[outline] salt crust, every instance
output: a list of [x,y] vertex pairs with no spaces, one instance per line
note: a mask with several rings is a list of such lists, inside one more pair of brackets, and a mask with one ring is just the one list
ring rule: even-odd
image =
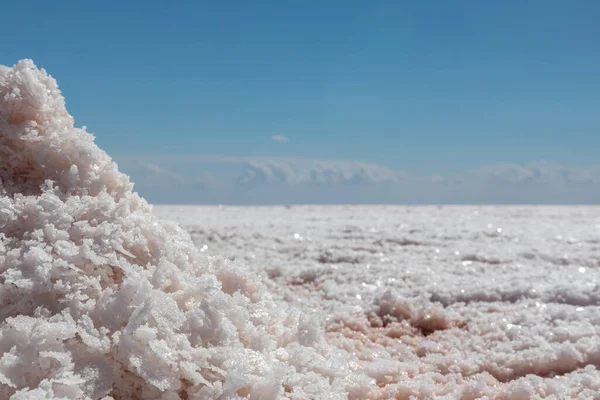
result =
[[154,213],[182,224],[202,251],[242,261],[250,268],[269,276],[268,285],[276,301],[295,304],[308,312],[316,311],[325,313],[327,342],[355,356],[363,372],[377,381],[376,389],[371,389],[367,398],[428,399],[600,399],[600,245],[600,207],[594,206],[455,206],[433,207],[399,206],[304,206],[256,207],[176,206],[155,206]]

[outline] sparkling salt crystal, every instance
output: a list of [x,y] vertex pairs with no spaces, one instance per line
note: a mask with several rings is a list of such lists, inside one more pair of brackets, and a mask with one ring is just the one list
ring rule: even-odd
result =
[[374,382],[356,368],[350,370],[351,356],[328,345],[322,340],[320,325],[292,310],[277,306],[261,280],[239,264],[201,254],[184,230],[153,215],[150,206],[133,191],[129,177],[119,172],[111,158],[94,144],[93,135],[75,127],[54,79],[27,59],[11,68],[0,66],[0,275],[0,399],[79,398],[133,399],[304,398],[335,399],[360,398]]

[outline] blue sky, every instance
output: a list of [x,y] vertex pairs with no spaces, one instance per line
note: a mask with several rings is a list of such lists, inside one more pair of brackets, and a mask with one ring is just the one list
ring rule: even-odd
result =
[[[600,146],[600,23],[600,3],[596,1],[376,1],[323,1],[117,2],[13,2],[3,5],[3,31],[11,34],[0,42],[0,64],[11,65],[21,58],[30,58],[57,78],[77,125],[86,125],[109,154],[172,154],[352,160],[377,164],[418,175],[438,173],[458,174],[480,166],[507,163],[521,164],[542,160],[565,165],[587,165],[597,163]],[[273,134],[290,138],[287,142],[273,141]]]

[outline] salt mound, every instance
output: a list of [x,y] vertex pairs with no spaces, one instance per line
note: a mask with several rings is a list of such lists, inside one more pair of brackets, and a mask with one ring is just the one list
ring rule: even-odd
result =
[[174,224],[154,217],[150,206],[134,192],[127,176],[119,172],[111,158],[94,144],[92,135],[75,127],[54,79],[27,59],[11,68],[0,66],[0,346],[0,398],[22,399],[53,398],[175,399],[254,398],[341,398],[368,396],[358,391],[372,383],[369,379],[350,370],[347,353],[328,347],[321,337],[317,323],[290,309],[279,309],[260,279],[240,265],[203,255],[197,251],[187,233]]

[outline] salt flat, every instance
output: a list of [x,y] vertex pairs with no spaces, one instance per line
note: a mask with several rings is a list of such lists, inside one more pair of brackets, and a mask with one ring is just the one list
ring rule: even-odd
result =
[[443,398],[600,398],[600,375],[596,367],[600,364],[600,207],[478,207],[314,206],[271,207],[229,207],[155,206],[154,214],[179,222],[202,251],[240,261],[265,277],[277,300],[301,308],[322,323],[328,342],[351,353],[364,371],[377,380],[381,396]]

